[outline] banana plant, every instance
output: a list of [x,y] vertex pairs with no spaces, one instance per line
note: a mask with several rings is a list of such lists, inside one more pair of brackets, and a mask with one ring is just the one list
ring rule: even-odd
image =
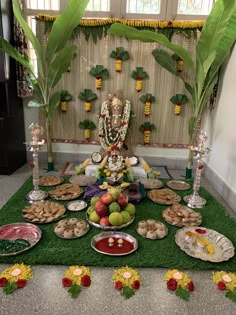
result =
[[[154,49],[152,53],[156,61],[167,70],[183,80],[184,85],[190,96],[190,100],[192,108],[192,116],[189,122],[190,145],[195,142],[197,126],[199,120],[205,108],[216,83],[218,79],[219,71],[222,64],[226,59],[230,52],[236,40],[236,0],[217,0],[203,26],[200,37],[197,43],[196,52],[196,59],[192,60],[187,50],[181,46],[171,43],[166,36],[146,30],[140,30],[124,25],[117,23],[113,24],[109,30],[110,34],[118,36],[124,36],[131,39],[139,40],[145,42],[157,42],[182,58],[190,73],[191,80],[187,82],[176,69],[175,62],[169,53],[162,49]],[[189,155],[188,166],[185,173],[191,174],[188,170],[192,169],[193,161],[193,151],[190,150]]]
[[78,98],[84,101],[84,107],[86,112],[90,112],[91,110],[91,101],[92,101],[96,99],[97,99],[97,97],[96,93],[93,93],[92,90],[88,89],[84,89],[84,91],[79,94]]
[[74,29],[79,24],[89,0],[82,0],[78,2],[77,0],[69,0],[66,8],[64,11],[54,22],[47,41],[45,53],[39,41],[30,28],[25,19],[18,0],[12,0],[14,15],[24,32],[26,37],[31,43],[36,53],[38,69],[38,76],[34,71],[29,59],[23,56],[7,41],[3,38],[0,38],[0,49],[25,67],[29,74],[29,81],[33,89],[34,98],[27,106],[39,108],[43,111],[45,117],[46,123],[47,153],[48,155],[48,171],[54,170],[54,163],[52,149],[52,144],[51,140],[52,136],[52,122],[54,113],[60,102],[60,92],[53,92],[53,89],[60,80],[62,76],[62,74],[66,72],[75,54],[77,47],[74,45],[67,42],[71,36]]
[[143,71],[143,67],[136,67],[136,70],[132,71],[131,77],[136,80],[136,91],[139,92],[143,89],[142,88],[143,80],[148,78],[148,76],[147,72]]
[[108,70],[101,65],[97,65],[90,70],[89,73],[90,74],[96,78],[96,88],[97,90],[101,90],[102,86],[102,80],[103,80],[109,77],[109,74]]
[[180,115],[181,109],[181,105],[182,105],[188,102],[188,99],[186,95],[184,94],[176,94],[176,95],[171,97],[170,101],[175,105],[175,113],[176,115]]
[[144,114],[145,116],[149,116],[151,111],[150,108],[151,103],[155,102],[155,98],[152,94],[148,93],[145,93],[147,94],[141,96],[140,99],[140,100],[144,105],[145,103],[144,110]]
[[143,132],[144,140],[144,144],[149,144],[150,142],[151,131],[155,130],[156,129],[155,125],[149,122],[144,122],[141,126],[140,124],[139,131]]
[[91,136],[91,130],[97,129],[96,128],[96,126],[94,122],[90,120],[85,119],[85,120],[80,122],[79,125],[80,128],[83,129],[84,129],[84,136],[85,140],[89,140]]
[[116,50],[111,52],[110,56],[111,58],[116,59],[116,63],[115,66],[116,72],[121,72],[122,68],[122,61],[128,60],[129,59],[129,55],[128,51],[125,51],[123,47],[117,47]]

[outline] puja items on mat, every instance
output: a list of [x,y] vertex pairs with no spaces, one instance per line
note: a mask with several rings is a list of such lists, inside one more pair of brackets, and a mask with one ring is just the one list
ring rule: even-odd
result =
[[53,189],[48,192],[50,197],[59,200],[68,200],[75,199],[80,196],[83,192],[83,190],[80,186],[71,184],[63,184],[59,186],[58,186],[54,189]]
[[178,203],[176,203],[171,206],[167,208],[162,212],[162,216],[166,222],[172,225],[180,227],[196,226],[201,224],[202,220],[202,218],[201,214],[185,206]]
[[151,199],[153,202],[164,205],[169,205],[180,202],[181,198],[180,196],[170,189],[166,188],[162,189],[158,189],[160,190],[154,189],[149,191],[147,195],[149,199]]
[[162,222],[154,220],[155,219],[150,219],[146,220],[143,220],[138,222],[138,224],[136,228],[137,233],[142,236],[146,238],[155,240],[164,238],[168,233],[168,230],[166,226]]
[[28,221],[35,223],[49,223],[59,218],[64,214],[66,210],[64,206],[58,203],[49,201],[44,201],[46,202],[36,202],[29,206],[26,206],[23,210],[23,217]]

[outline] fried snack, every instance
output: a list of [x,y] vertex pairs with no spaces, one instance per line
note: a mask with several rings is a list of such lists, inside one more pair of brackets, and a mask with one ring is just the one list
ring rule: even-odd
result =
[[182,198],[173,191],[169,189],[162,189],[156,190],[158,189],[154,189],[150,191],[149,191],[147,195],[153,202],[160,204],[166,205],[170,205],[176,203],[178,203],[181,199]]
[[57,176],[51,175],[47,175],[49,176],[44,176],[40,177],[39,181],[39,185],[44,186],[52,186],[59,185],[61,182],[62,184],[63,178]]
[[80,186],[71,184],[64,184],[59,186],[58,186],[54,189],[48,192],[50,197],[59,200],[69,200],[74,199],[78,197],[83,193],[83,189]]
[[57,223],[54,229],[54,232],[60,237],[70,239],[76,238],[80,237],[84,235],[88,232],[89,228],[89,226],[86,221],[77,219],[78,218],[73,218],[66,220],[62,220]]
[[146,220],[143,220],[139,222],[136,228],[137,233],[146,238],[153,239],[161,239],[167,235],[168,231],[167,227],[161,222],[153,220],[154,219],[150,219]]

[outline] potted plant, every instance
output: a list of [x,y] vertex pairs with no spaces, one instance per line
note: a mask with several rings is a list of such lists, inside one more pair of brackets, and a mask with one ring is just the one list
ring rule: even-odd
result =
[[48,169],[49,171],[54,169],[54,161],[52,151],[52,144],[51,140],[52,136],[52,122],[54,113],[60,102],[60,92],[53,92],[53,90],[62,77],[62,74],[66,72],[71,63],[77,49],[75,45],[69,43],[68,41],[71,37],[72,33],[75,28],[79,24],[89,0],[69,0],[66,8],[62,14],[55,19],[47,41],[45,52],[45,54],[39,41],[30,28],[23,16],[18,0],[13,0],[13,11],[16,18],[23,30],[27,39],[30,41],[36,53],[38,69],[38,76],[33,70],[30,60],[22,55],[7,41],[3,38],[0,38],[0,49],[25,67],[29,74],[29,80],[34,92],[34,100],[30,101],[28,105],[30,107],[40,108],[43,112],[45,117],[46,125],[47,150],[48,158]]
[[72,100],[72,95],[66,90],[61,90],[60,95],[60,105],[61,111],[66,112],[67,110],[67,102]]
[[[196,49],[196,60],[192,60],[188,52],[182,46],[171,43],[167,37],[162,34],[158,34],[151,31],[143,30],[139,30],[122,24],[116,23],[112,25],[108,32],[113,35],[124,36],[128,38],[139,40],[145,42],[157,42],[164,46],[183,59],[184,63],[188,67],[191,74],[191,81],[187,82],[181,74],[176,68],[175,61],[167,51],[162,49],[155,49],[152,53],[156,61],[162,66],[170,72],[183,80],[186,90],[189,92],[193,115],[190,119],[189,124],[190,144],[195,143],[196,133],[196,128],[204,109],[218,79],[220,67],[230,52],[236,40],[236,7],[235,0],[217,0],[214,6],[204,24]],[[189,156],[188,165],[186,169],[186,177],[191,177],[191,171],[193,163],[193,151],[189,150]]]

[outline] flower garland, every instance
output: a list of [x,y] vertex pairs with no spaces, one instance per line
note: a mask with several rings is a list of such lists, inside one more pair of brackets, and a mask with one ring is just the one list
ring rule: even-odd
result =
[[89,268],[84,266],[79,266],[75,265],[77,266],[71,266],[65,271],[64,276],[62,279],[62,285],[65,287],[69,287],[68,291],[72,298],[77,298],[81,290],[81,286],[86,287],[90,286],[91,282],[91,273]]
[[220,272],[214,272],[212,276],[212,279],[215,284],[216,284],[218,289],[222,291],[226,291],[225,296],[225,297],[230,299],[235,302],[236,302],[236,274],[232,273],[231,272],[227,273],[223,271],[218,271]]
[[118,147],[119,150],[122,146],[125,140],[129,124],[130,114],[131,110],[131,106],[130,102],[126,99],[125,103],[121,117],[121,121],[119,129],[116,133],[114,137],[111,134],[111,119],[109,111],[109,101],[106,101],[102,104],[101,109],[101,113],[99,116],[98,129],[100,142],[102,146],[105,151],[108,151],[110,147],[114,145]]
[[174,291],[176,295],[186,301],[190,300],[189,299],[190,293],[194,291],[194,284],[188,274],[177,270],[178,269],[174,269],[166,272],[164,276],[164,280],[167,281],[167,287],[170,291]]
[[135,291],[139,289],[141,284],[141,278],[139,274],[136,270],[127,266],[116,270],[115,271],[112,277],[112,280],[115,284],[115,289],[119,290],[124,297],[128,299],[128,298],[132,297],[135,293]]
[[28,280],[32,278],[32,271],[31,267],[23,264],[16,264],[10,267],[9,267],[0,273],[0,287],[4,287],[3,288],[4,293],[8,295],[9,294],[13,293],[17,288],[22,288],[26,286]]

